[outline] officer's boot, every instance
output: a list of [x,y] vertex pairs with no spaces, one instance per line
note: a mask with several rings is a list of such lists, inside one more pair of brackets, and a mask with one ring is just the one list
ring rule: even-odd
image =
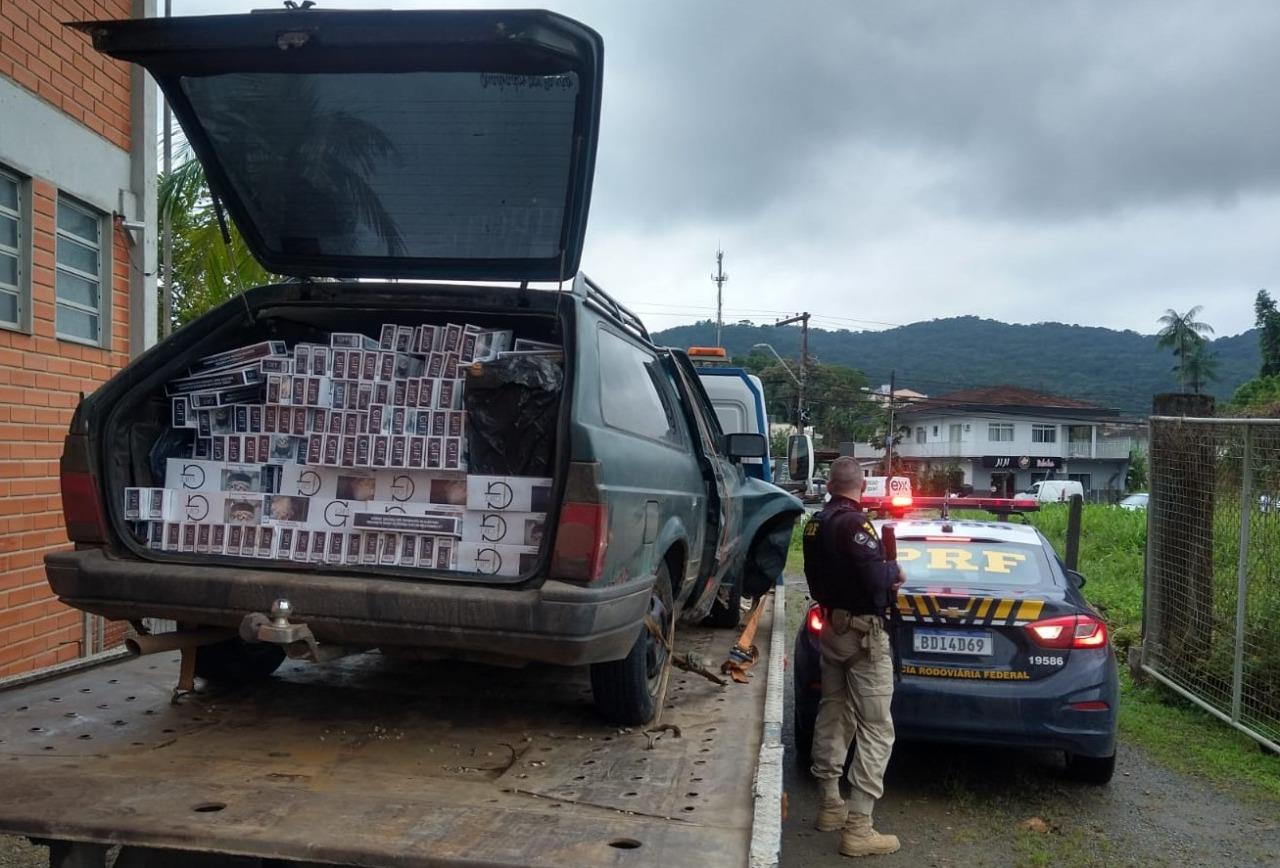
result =
[[872,825],[872,818],[870,814],[850,812],[842,832],[839,851],[842,855],[854,857],[873,855],[885,855],[897,852],[900,847],[899,839],[893,835],[883,835],[875,831]]
[[819,809],[815,823],[816,830],[823,832],[838,831],[844,826],[848,815],[848,809],[839,789],[839,778],[819,780],[820,792],[820,798]]

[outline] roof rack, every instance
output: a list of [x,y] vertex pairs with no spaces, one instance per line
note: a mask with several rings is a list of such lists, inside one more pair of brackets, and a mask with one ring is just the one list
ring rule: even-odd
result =
[[611,296],[583,272],[578,272],[573,283],[573,293],[584,300],[586,304],[614,321],[647,343],[652,343],[649,333],[639,317]]

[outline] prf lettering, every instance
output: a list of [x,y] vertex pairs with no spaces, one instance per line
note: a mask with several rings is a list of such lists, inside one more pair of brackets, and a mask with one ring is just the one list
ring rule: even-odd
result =
[[[932,570],[954,570],[970,572],[982,571],[1001,574],[1009,574],[1014,567],[1028,559],[1025,554],[1003,550],[982,550],[977,552],[959,548],[931,547],[927,549],[928,559],[928,568]],[[898,549],[898,562],[909,562],[917,560],[924,556],[925,552],[919,549],[900,545]],[[974,563],[975,556],[981,556],[983,562],[980,567]]]

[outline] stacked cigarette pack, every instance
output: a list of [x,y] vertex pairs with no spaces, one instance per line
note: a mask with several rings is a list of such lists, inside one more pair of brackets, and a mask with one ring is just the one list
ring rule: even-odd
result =
[[172,428],[186,432],[190,447],[165,461],[164,487],[133,487],[123,491],[124,515],[147,546],[160,551],[259,558],[335,566],[386,566],[463,571],[514,577],[531,570],[541,550],[552,480],[522,476],[468,475],[468,414],[464,405],[465,368],[517,352],[559,353],[558,346],[513,340],[512,332],[455,324],[410,326],[386,323],[376,337],[356,332],[331,333],[325,343],[265,341],[204,357],[167,385]]

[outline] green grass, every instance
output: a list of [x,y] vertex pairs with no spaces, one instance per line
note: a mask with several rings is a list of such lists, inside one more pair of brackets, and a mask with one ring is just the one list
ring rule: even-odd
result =
[[[1083,593],[1106,619],[1121,667],[1120,734],[1126,742],[1137,745],[1160,762],[1183,773],[1199,776],[1245,797],[1280,803],[1280,756],[1262,752],[1257,743],[1191,703],[1155,684],[1136,684],[1128,675],[1126,661],[1129,647],[1141,640],[1146,514],[1140,511],[1134,513],[1103,505],[1086,505],[1083,512],[1079,571],[1088,579]],[[1032,524],[1040,529],[1061,554],[1065,549],[1067,508],[1051,506],[1029,516]],[[793,537],[786,566],[789,574],[803,573],[799,528]],[[983,512],[965,516],[983,521],[991,518]]]

